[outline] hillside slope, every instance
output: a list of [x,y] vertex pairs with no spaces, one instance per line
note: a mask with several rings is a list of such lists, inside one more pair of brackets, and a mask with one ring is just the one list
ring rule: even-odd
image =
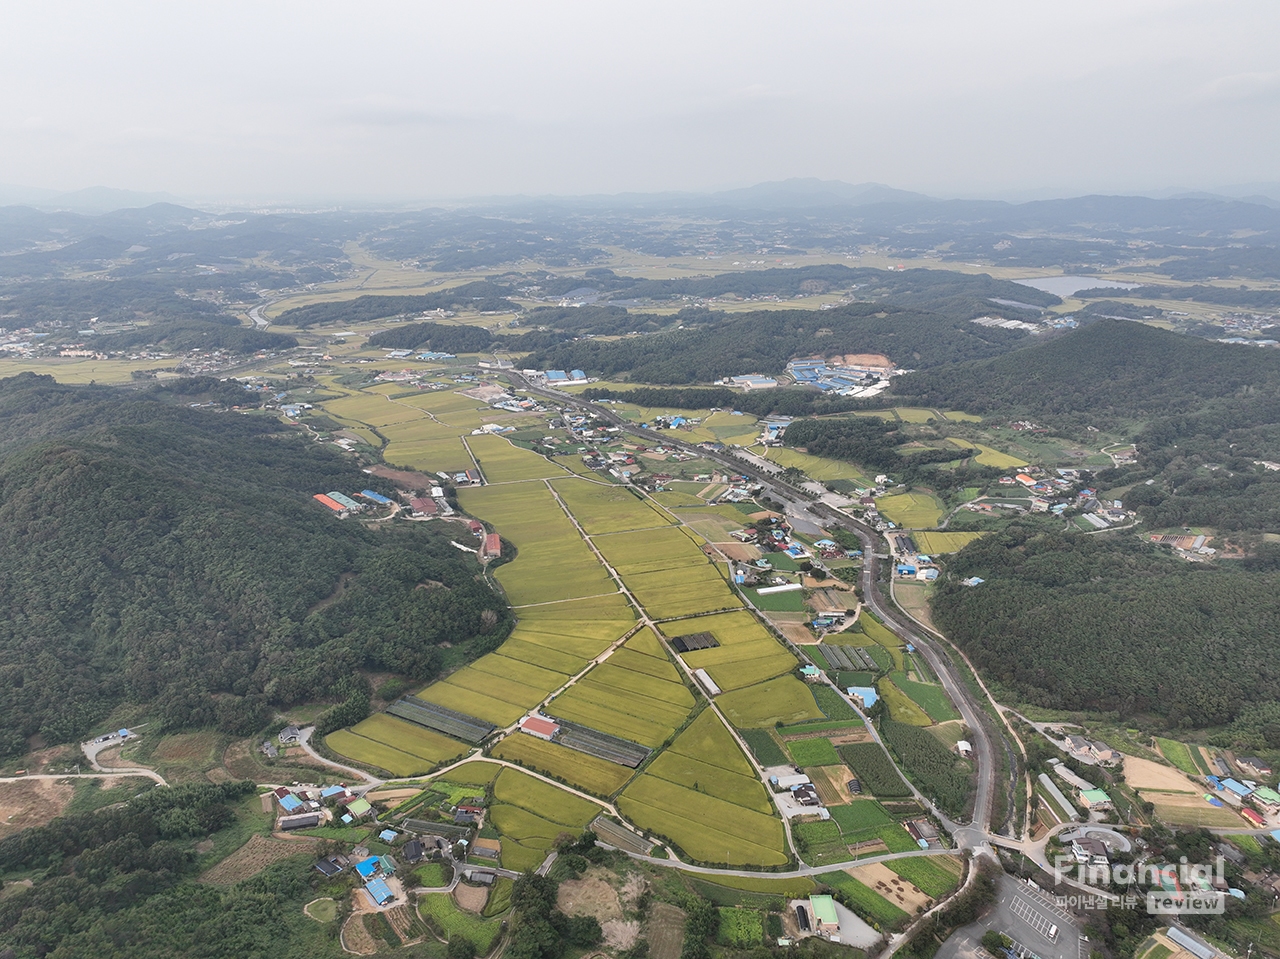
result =
[[77,739],[121,702],[145,704],[156,718],[172,726],[218,724],[230,732],[251,733],[265,723],[271,706],[323,697],[359,669],[381,669],[421,680],[434,676],[443,663],[438,643],[448,640],[455,659],[505,625],[505,606],[477,576],[478,566],[425,524],[393,524],[373,531],[354,521],[338,521],[310,499],[315,492],[362,489],[370,480],[349,459],[287,432],[274,419],[193,410],[127,391],[58,385],[49,377],[24,374],[0,382],[0,606],[9,613],[0,623],[0,756],[24,751],[32,734],[54,743]]

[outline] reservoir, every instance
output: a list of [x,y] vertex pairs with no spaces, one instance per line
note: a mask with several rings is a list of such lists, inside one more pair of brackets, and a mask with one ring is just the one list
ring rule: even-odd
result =
[[1080,290],[1099,288],[1129,290],[1137,288],[1140,284],[1119,282],[1092,276],[1063,275],[1059,276],[1037,277],[1019,279],[1012,281],[1024,285],[1062,297],[1068,297]]

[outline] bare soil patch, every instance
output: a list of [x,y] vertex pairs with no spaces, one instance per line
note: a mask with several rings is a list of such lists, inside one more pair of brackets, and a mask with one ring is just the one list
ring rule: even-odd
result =
[[70,764],[82,761],[82,757],[79,750],[75,747],[66,745],[61,745],[37,750],[28,754],[25,763],[25,768],[31,773],[50,773],[50,766],[57,766],[52,772],[61,772]]
[[610,920],[601,924],[604,943],[611,948],[617,950],[626,950],[634,946],[639,939],[640,925],[638,921]]
[[1138,790],[1147,789],[1198,794],[1204,792],[1200,787],[1180,771],[1153,761],[1129,755],[1124,755],[1124,773],[1126,782]]
[[[811,778],[815,778],[812,773],[819,773],[826,780],[830,787],[830,792],[837,797],[836,801],[839,805],[852,802],[854,798],[847,788],[847,780],[853,776],[846,767],[820,767],[810,771]],[[819,792],[822,793],[822,787],[818,786]]]
[[365,798],[374,801],[387,801],[394,802],[410,798],[418,794],[421,790],[417,788],[411,788],[383,789],[365,794]]
[[55,780],[32,779],[23,781],[0,783],[0,838],[31,827],[45,825],[63,813],[74,794],[74,786],[69,782],[65,783]]
[[203,760],[210,756],[218,744],[220,737],[216,732],[198,732],[194,733],[170,735],[163,738],[156,746],[152,753],[153,757],[158,760],[176,762],[190,762]]
[[677,907],[666,903],[652,903],[645,927],[646,935],[649,945],[649,953],[652,959],[679,959],[685,932],[685,913]]
[[889,851],[887,846],[880,838],[859,843],[851,844],[848,848],[851,855],[860,856],[877,854]]
[[[377,952],[378,942],[368,932],[364,927],[363,916],[366,910],[354,911],[344,925],[340,937],[342,947],[345,951],[359,955],[372,955]],[[353,893],[357,902],[368,898],[358,892]]]
[[770,617],[770,620],[786,639],[797,645],[810,645],[815,644],[819,641],[806,626],[798,623],[779,622]]
[[396,469],[383,465],[376,465],[369,469],[371,474],[387,479],[400,488],[412,491],[425,491],[436,485],[439,485],[439,481],[425,474],[408,470]]
[[570,916],[591,915],[603,924],[611,920],[622,920],[622,911],[617,892],[608,882],[601,878],[589,874],[581,879],[564,881],[560,885],[557,896],[557,905],[560,910]]
[[489,888],[481,886],[471,886],[464,883],[459,883],[454,887],[453,896],[459,908],[479,915],[487,903],[489,895]]
[[303,851],[297,843],[278,840],[255,833],[243,846],[199,877],[201,881],[216,884],[231,884],[255,875],[272,864]]
[[926,908],[932,900],[913,884],[894,873],[881,862],[864,866],[854,867],[846,870],[849,874],[863,883],[909,914],[915,914],[917,908]]
[[714,544],[727,559],[743,562],[750,562],[760,558],[761,554],[759,549],[753,545],[734,542],[732,543],[718,543]]

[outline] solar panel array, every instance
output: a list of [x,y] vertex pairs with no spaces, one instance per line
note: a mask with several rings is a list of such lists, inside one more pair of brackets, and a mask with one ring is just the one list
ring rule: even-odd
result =
[[556,719],[561,728],[555,740],[559,744],[611,762],[631,768],[636,768],[645,761],[651,752],[649,748],[615,736],[574,723]]
[[861,647],[821,644],[821,651],[830,664],[838,669],[859,671],[861,670],[878,671],[879,667],[867,651]]
[[391,715],[469,743],[478,743],[496,728],[493,724],[416,698],[406,697],[391,705],[386,711]]
[[670,643],[677,651],[683,653],[697,650],[718,647],[719,643],[710,632],[701,632],[673,638]]

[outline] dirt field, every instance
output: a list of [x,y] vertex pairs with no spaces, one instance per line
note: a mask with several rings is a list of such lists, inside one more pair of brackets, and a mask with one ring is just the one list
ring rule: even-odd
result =
[[100,766],[107,768],[137,768],[139,764],[126,760],[121,757],[121,746],[117,745],[97,753],[97,761]]
[[1230,807],[1215,807],[1204,800],[1202,794],[1191,795],[1148,792],[1139,792],[1140,797],[1155,804],[1155,814],[1161,819],[1169,824],[1213,827],[1218,826],[1228,828],[1244,825],[1244,819]]
[[679,959],[684,938],[685,924],[685,914],[681,909],[666,903],[655,902],[651,905],[646,926],[646,937],[649,943],[649,955],[654,959]]
[[439,485],[438,480],[421,473],[405,470],[398,470],[382,465],[371,467],[370,472],[374,475],[391,480],[394,484],[403,489],[418,491],[430,490],[432,486]]
[[596,875],[597,870],[592,870],[581,879],[561,882],[557,896],[557,907],[569,916],[591,915],[603,924],[611,920],[621,920],[622,912],[617,892],[608,882]]
[[[354,911],[345,924],[341,933],[341,944],[345,951],[359,955],[372,955],[376,953],[378,944],[363,926],[363,913]],[[358,892],[353,894],[359,900],[368,898]]]
[[367,793],[364,798],[374,801],[388,801],[395,803],[413,797],[422,791],[418,788],[408,787],[409,788],[384,789]]
[[927,598],[927,588],[925,584],[900,583],[894,585],[894,596],[902,607],[912,616],[932,629],[937,629],[931,618],[931,612]]
[[850,803],[854,798],[847,788],[847,782],[851,775],[847,767],[839,766],[837,767],[819,767],[811,772],[811,777],[815,779],[815,784],[821,793],[823,788],[816,783],[816,777],[812,776],[814,772],[820,773],[824,779],[829,782],[831,791],[837,796],[840,804]]
[[604,943],[611,948],[617,950],[626,950],[635,945],[639,938],[640,926],[639,921],[610,920],[602,924]]
[[909,914],[915,914],[918,907],[927,907],[931,901],[928,896],[911,883],[895,874],[886,866],[880,863],[846,869],[849,874],[863,883]]
[[286,842],[255,834],[239,849],[199,877],[200,881],[216,884],[231,884],[254,875],[276,862],[305,850],[303,846],[295,842]]
[[489,888],[482,886],[471,886],[460,882],[455,887],[453,893],[454,898],[460,908],[478,915],[482,912],[489,898]]
[[1124,755],[1124,773],[1126,782],[1134,788],[1140,790],[1146,789],[1173,792],[1203,793],[1204,789],[1180,771],[1147,759]]
[[31,779],[24,781],[0,783],[0,838],[34,826],[45,825],[64,811],[74,795],[74,786],[69,783],[64,784],[56,780]]
[[743,562],[750,562],[760,558],[761,554],[759,549],[753,545],[735,542],[725,543],[716,542],[716,548],[728,559]]

